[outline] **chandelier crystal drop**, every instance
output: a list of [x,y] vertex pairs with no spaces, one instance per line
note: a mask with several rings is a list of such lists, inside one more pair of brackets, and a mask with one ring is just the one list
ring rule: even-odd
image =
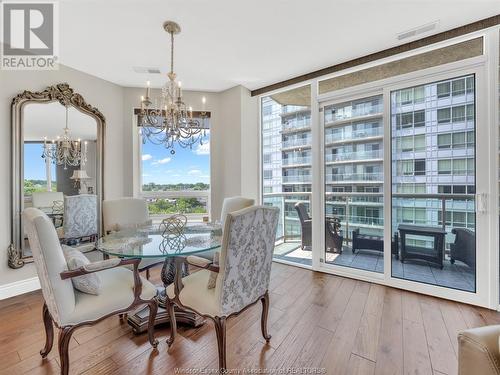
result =
[[193,117],[193,110],[184,103],[182,95],[182,89],[181,82],[176,81],[176,74],[174,71],[174,35],[180,33],[181,29],[179,25],[172,21],[167,21],[162,25],[166,32],[170,34],[171,47],[170,62],[170,71],[167,75],[168,79],[161,91],[161,97],[153,99],[151,97],[150,81],[147,82],[146,91],[146,95],[141,98],[140,124],[143,144],[148,140],[155,145],[163,145],[166,149],[170,149],[170,154],[175,154],[175,146],[176,144],[183,148],[188,148],[192,149],[193,145],[198,144],[202,145],[206,136],[205,120],[207,116],[205,109],[205,97],[202,101],[202,111],[199,115],[201,121]]
[[57,138],[49,142],[47,141],[47,137],[44,137],[44,146],[42,158],[47,158],[57,165],[63,165],[65,170],[69,166],[78,166],[81,164],[85,164],[87,160],[87,141],[83,141],[83,151],[82,148],[82,143],[80,139],[74,140],[69,136],[68,117],[68,106],[66,106],[66,114],[64,132],[62,136],[57,136]]

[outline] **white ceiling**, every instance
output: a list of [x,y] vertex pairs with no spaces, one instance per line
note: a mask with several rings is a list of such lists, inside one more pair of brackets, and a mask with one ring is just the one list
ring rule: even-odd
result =
[[176,70],[184,88],[193,90],[220,91],[240,84],[250,89],[254,89],[321,68],[394,46],[412,40],[397,41],[396,34],[437,20],[441,21],[433,34],[500,13],[500,0],[248,0],[62,0],[60,4],[60,61],[66,65],[124,86],[143,86],[148,78],[154,87],[160,87],[166,79],[165,75],[151,75],[133,72],[133,66],[157,67],[166,74],[169,64],[169,40],[161,25],[167,19],[179,22],[183,30],[176,38]]
[[[53,103],[43,104],[32,103],[25,106],[23,114],[24,138],[25,141],[38,141],[43,140],[45,136],[49,140],[55,139],[58,136],[62,136],[65,123],[65,107],[58,102],[51,102]],[[97,134],[97,125],[95,120],[91,117],[81,112],[74,107],[70,107],[68,113],[68,124],[70,137],[74,139],[89,140],[96,140]]]

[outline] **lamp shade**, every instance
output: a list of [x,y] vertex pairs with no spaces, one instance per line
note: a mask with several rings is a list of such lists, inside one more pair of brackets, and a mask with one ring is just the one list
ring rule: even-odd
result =
[[85,170],[74,170],[72,176],[69,178],[75,180],[90,179],[90,178],[87,174]]

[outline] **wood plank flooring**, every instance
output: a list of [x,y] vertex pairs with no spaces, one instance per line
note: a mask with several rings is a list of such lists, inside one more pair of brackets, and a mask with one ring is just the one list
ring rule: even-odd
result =
[[[268,329],[273,337],[267,346],[260,333],[260,304],[228,322],[227,341],[228,367],[244,369],[267,368],[324,368],[328,374],[382,374],[440,374],[451,375],[457,373],[457,333],[463,329],[500,322],[500,314],[489,310],[350,279],[333,276],[275,263],[273,267],[270,290],[271,305]],[[157,352],[152,350],[144,334],[135,337],[127,325],[114,318],[110,318],[93,327],[83,328],[74,334],[70,347],[70,374],[172,374],[177,369],[208,369],[217,367],[217,348],[214,330],[210,322],[197,329],[181,326],[177,340],[168,352],[165,340],[170,331],[168,326],[157,328],[156,335],[161,341]],[[39,352],[44,343],[44,332],[41,316],[42,294],[38,291],[0,302],[0,374],[59,374],[59,361],[56,344],[46,361],[41,359]],[[158,270],[152,273],[152,281],[159,281]]]

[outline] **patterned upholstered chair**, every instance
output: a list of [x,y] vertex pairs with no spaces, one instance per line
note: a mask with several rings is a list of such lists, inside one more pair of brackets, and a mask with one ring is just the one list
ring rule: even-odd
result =
[[73,240],[80,240],[88,237],[91,241],[95,239],[98,233],[97,208],[97,195],[81,194],[81,195],[69,196],[64,196],[64,208],[63,231],[60,235],[64,238],[65,242],[69,242]]
[[[203,258],[189,255],[186,260],[190,264],[203,269],[184,278],[181,277],[182,266],[184,259],[178,257],[175,283],[167,287],[168,301],[168,309],[172,324],[171,335],[167,342],[170,347],[173,343],[176,335],[176,324],[174,312],[174,305],[193,311],[213,321],[215,325],[219,354],[219,367],[222,372],[226,367],[226,322],[228,318],[239,314],[248,307],[261,300],[263,307],[261,321],[261,331],[265,340],[269,341],[271,337],[267,331],[267,318],[269,306],[268,290],[276,232],[279,218],[279,208],[260,206],[254,206],[228,214],[225,221],[221,251],[218,264],[214,264]],[[216,276],[214,288],[209,288],[209,282],[212,276]]]
[[[119,231],[124,229],[146,225],[150,225],[152,221],[149,216],[148,206],[146,200],[137,198],[119,198],[121,199],[107,200],[103,200],[103,228],[105,233],[109,233],[113,231]],[[152,258],[150,259],[142,259],[139,265],[139,271],[146,271],[146,276],[149,280],[149,272],[150,268],[164,263],[164,258]]]
[[[59,330],[59,338],[58,342],[61,371],[61,375],[67,375],[69,371],[69,355],[68,348],[71,337],[75,330],[81,327],[92,325],[110,316],[125,313],[141,305],[148,304],[150,311],[148,336],[151,345],[156,348],[157,342],[154,338],[154,322],[157,312],[156,289],[151,283],[139,276],[138,269],[139,259],[130,259],[126,260],[112,259],[88,264],[77,269],[69,271],[56,231],[51,220],[41,211],[35,208],[26,208],[23,213],[23,217],[29,241],[40,282],[44,300],[43,311],[43,318],[46,334],[46,341],[45,346],[40,353],[43,358],[47,357],[53,346],[53,323]],[[71,279],[80,276],[97,272],[100,279],[100,291],[98,295],[87,294],[74,289]],[[127,269],[122,265],[134,265],[134,271]]]

